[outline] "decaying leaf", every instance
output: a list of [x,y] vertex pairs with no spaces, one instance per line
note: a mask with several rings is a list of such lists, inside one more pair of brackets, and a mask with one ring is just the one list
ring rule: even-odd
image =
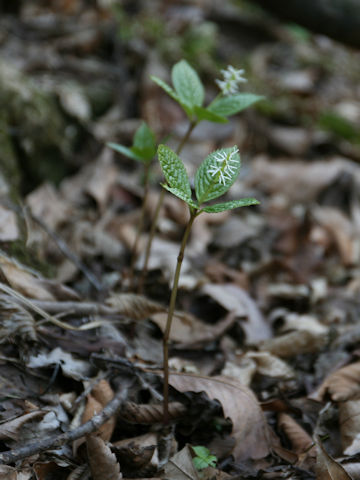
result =
[[165,478],[176,480],[198,480],[199,478],[198,473],[195,468],[192,461],[192,457],[188,446],[185,446],[182,450],[169,459],[169,462],[164,466],[165,474]]
[[37,368],[46,367],[54,365],[60,365],[64,375],[68,376],[77,380],[81,380],[88,377],[91,371],[91,367],[88,362],[74,358],[74,356],[58,347],[47,354],[42,352],[35,356],[29,356],[28,368]]
[[316,466],[316,476],[317,480],[351,480],[351,478],[342,466],[337,462],[330,456],[328,454],[323,447],[319,438],[316,438],[317,459]]
[[[96,385],[92,391],[92,394],[87,395],[87,402],[82,417],[82,423],[85,423],[93,418],[93,416],[99,414],[103,409],[113,398],[114,394],[108,382],[103,379]],[[112,417],[99,428],[97,432],[101,439],[105,441],[109,441],[115,428],[116,420],[115,416]]]
[[360,398],[360,362],[356,362],[339,369],[334,372],[327,377],[314,394],[312,394],[310,398],[321,401],[327,393],[334,402],[342,402],[350,400],[355,400]]
[[17,218],[15,213],[9,209],[2,205],[0,205],[0,242],[8,242],[17,240],[19,238],[20,234],[17,222]]
[[144,296],[135,294],[112,294],[106,299],[106,304],[117,311],[117,312],[135,320],[141,320],[146,318],[153,314],[166,311],[166,308],[162,305],[156,302],[152,301],[148,299]]
[[354,455],[360,452],[360,400],[351,400],[339,403],[339,421],[342,447],[345,455]]
[[232,312],[238,317],[245,317],[245,321],[241,323],[242,327],[246,334],[247,343],[256,343],[271,337],[271,329],[253,300],[247,292],[235,284],[207,284],[202,289],[202,293],[208,295],[215,300],[222,306],[230,312]]
[[88,457],[90,468],[93,480],[118,480],[123,478],[120,472],[120,466],[116,458],[115,454],[112,453],[110,449],[105,443],[103,439],[95,435],[89,435],[86,439]]
[[23,340],[35,341],[37,337],[36,330],[36,322],[32,315],[9,295],[0,294],[0,343],[19,337]]
[[36,410],[25,414],[1,424],[0,427],[0,438],[6,439],[4,438],[18,439],[22,426],[28,422],[41,418],[45,416],[47,411]]
[[0,476],[1,480],[29,480],[33,477],[33,473],[31,470],[33,469],[25,468],[21,469],[21,471],[13,467],[4,465],[0,465]]
[[268,426],[262,411],[255,396],[250,389],[243,385],[237,380],[225,377],[209,377],[179,373],[170,373],[170,383],[173,387],[182,392],[189,391],[199,392],[204,391],[212,399],[216,399],[221,403],[225,417],[230,418],[233,424],[233,435],[236,441],[233,452],[234,457],[237,461],[249,458],[264,458],[269,452],[270,443]]
[[260,350],[269,352],[279,357],[284,358],[292,357],[299,354],[314,353],[322,349],[327,344],[327,336],[317,333],[316,334],[305,330],[301,330],[299,331],[291,332],[287,334],[267,340],[261,343]]
[[251,359],[244,356],[235,363],[227,361],[221,373],[222,376],[233,378],[240,382],[241,384],[246,386],[250,386],[252,379],[255,374],[257,369],[257,365],[255,361]]
[[279,378],[284,379],[290,379],[294,378],[295,374],[293,370],[287,363],[268,352],[247,352],[245,356],[255,361],[257,366],[257,372],[262,375],[266,376]]

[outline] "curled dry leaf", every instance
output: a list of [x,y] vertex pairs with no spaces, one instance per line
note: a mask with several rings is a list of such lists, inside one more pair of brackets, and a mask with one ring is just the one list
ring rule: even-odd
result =
[[112,453],[110,449],[105,443],[103,439],[95,435],[89,435],[86,439],[88,457],[90,468],[93,480],[118,480],[122,478],[122,474],[120,472],[120,466],[116,458],[115,454]]
[[36,326],[35,320],[31,314],[10,296],[0,294],[0,344],[17,336],[24,340],[34,341],[37,339]]
[[[93,418],[93,416],[100,413],[103,409],[113,398],[114,394],[109,384],[106,380],[101,380],[94,388],[91,395],[90,393],[87,397],[87,402],[82,417],[82,423],[85,423]],[[98,429],[98,435],[105,441],[109,441],[115,428],[116,420],[115,416],[113,416]]]
[[[152,424],[161,422],[163,419],[163,404],[156,405],[150,404],[136,404],[132,402],[125,402],[119,413],[120,416],[128,422],[139,424]],[[186,407],[182,404],[178,402],[171,402],[168,406],[170,420],[183,416],[186,412]]]
[[262,375],[266,376],[279,378],[284,379],[290,379],[294,378],[295,374],[291,367],[282,360],[278,358],[274,355],[268,352],[262,351],[264,352],[247,352],[245,355],[246,357],[255,361],[257,366],[257,372]]
[[317,459],[316,466],[316,480],[351,480],[351,478],[342,466],[331,457],[325,450],[321,443],[320,439],[316,438]]
[[311,437],[292,417],[283,412],[278,415],[278,426],[285,434],[290,441],[293,449],[298,455],[298,465],[305,469],[311,469],[314,465],[316,457],[316,450]]
[[204,391],[208,395],[210,399],[216,399],[221,403],[225,417],[229,417],[233,424],[233,435],[236,441],[233,452],[236,461],[242,460],[248,458],[263,458],[269,453],[270,443],[269,429],[262,411],[255,396],[250,389],[243,385],[237,380],[225,377],[209,377],[179,373],[170,373],[170,383],[173,387],[182,392],[189,391],[199,392]]
[[[222,336],[235,322],[235,315],[229,314],[215,325],[206,324],[192,315],[176,312],[174,316],[174,320],[170,334],[170,340],[181,343],[188,344],[192,344],[200,342],[210,342]],[[164,332],[166,327],[167,319],[167,313],[163,312],[164,313],[157,313],[151,316],[151,320],[158,325],[160,329]]]
[[354,455],[360,453],[360,400],[353,400],[351,401],[341,402],[339,405],[339,421],[342,447],[345,455]]
[[22,426],[28,422],[32,422],[36,419],[41,418],[45,416],[47,412],[45,411],[36,410],[23,415],[22,415],[14,419],[8,421],[0,425],[0,439],[12,438],[13,440],[17,440],[21,431]]
[[245,290],[234,284],[206,284],[202,289],[202,293],[208,295],[221,305],[224,308],[230,312],[232,312],[238,317],[245,317],[246,321],[242,322],[241,325],[246,334],[247,343],[256,343],[271,337],[271,329],[258,308],[255,302]]
[[153,471],[158,465],[157,436],[154,432],[150,432],[143,435],[126,439],[113,443],[112,449],[121,463],[122,469],[125,475],[128,469],[132,472],[141,470],[145,468],[149,469],[153,466]]
[[158,303],[148,299],[144,296],[135,294],[112,294],[106,299],[106,304],[117,311],[117,312],[135,320],[141,320],[146,318],[153,314],[166,311],[165,307]]
[[259,348],[263,351],[267,351],[277,356],[285,358],[292,357],[299,354],[314,353],[322,349],[327,343],[327,337],[322,334],[312,332],[304,330],[300,330],[267,340],[262,343]]
[[331,400],[337,402],[342,402],[350,400],[360,399],[360,362],[356,362],[339,369],[327,377],[314,394],[310,396],[313,399],[322,401],[326,394],[330,395]]

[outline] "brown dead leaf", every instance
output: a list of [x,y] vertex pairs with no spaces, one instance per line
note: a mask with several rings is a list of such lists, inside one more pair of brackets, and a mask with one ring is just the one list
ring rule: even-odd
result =
[[347,473],[343,467],[331,457],[328,454],[323,447],[319,438],[316,438],[317,459],[316,468],[316,480],[351,480],[351,477]]
[[360,398],[360,361],[341,368],[330,374],[313,394],[309,397],[321,402],[327,393],[334,402],[342,402],[350,400],[355,400]]
[[339,421],[342,447],[345,455],[355,455],[360,452],[360,400],[353,400],[351,401],[341,402],[339,405]]
[[236,317],[246,317],[246,320],[240,324],[246,333],[247,343],[256,343],[271,337],[271,328],[262,315],[255,302],[246,291],[234,284],[206,284],[202,289],[202,293],[211,297],[223,307],[230,312],[233,312]]
[[[220,320],[216,325],[211,325],[204,323],[192,315],[179,312],[176,312],[173,319],[172,327],[170,333],[170,340],[188,345],[203,342],[209,342],[218,338],[224,334],[226,330],[230,328],[234,324],[235,316],[231,314],[227,315],[224,319]],[[150,318],[164,333],[167,321],[167,312],[161,312],[152,314]]]
[[[108,402],[102,403],[109,395],[109,391],[104,394],[100,393],[101,386],[98,386],[97,390],[94,395],[89,394],[87,397],[87,402],[82,417],[82,423],[85,423],[93,418],[93,416],[98,414],[101,412]],[[115,428],[116,420],[115,415],[102,425],[97,432],[100,437],[105,441],[109,441]],[[107,390],[110,388],[106,380],[102,380],[104,386],[105,385]]]
[[248,352],[244,355],[248,358],[255,361],[257,366],[257,372],[262,375],[266,376],[279,378],[284,379],[290,379],[294,378],[295,374],[291,367],[282,360],[268,352]]
[[293,448],[296,453],[300,454],[305,452],[311,447],[313,442],[311,437],[291,416],[285,413],[281,412],[278,416],[278,425],[281,430],[283,430],[286,435],[290,441]]
[[59,193],[52,184],[47,182],[38,187],[37,189],[32,191],[26,198],[26,203],[34,216],[42,220],[51,230],[55,230],[62,222],[68,220],[70,212],[70,205]]
[[106,300],[106,304],[117,311],[117,312],[130,318],[136,320],[142,320],[156,313],[166,311],[165,307],[159,303],[150,300],[144,296],[135,294],[116,294],[112,293]]
[[0,476],[1,480],[29,480],[34,477],[33,476],[32,469],[24,469],[26,468],[21,469],[21,471],[13,467],[4,465],[0,465]]
[[113,399],[114,395],[114,393],[108,381],[104,379],[102,379],[96,384],[92,390],[92,396],[104,407]]
[[230,418],[233,424],[233,435],[236,441],[233,453],[236,461],[243,460],[247,458],[264,458],[269,452],[270,443],[268,426],[262,411],[255,396],[250,389],[240,383],[237,380],[225,377],[209,377],[194,375],[183,373],[170,373],[170,383],[173,387],[182,392],[189,391],[199,392],[204,391],[212,399],[218,400],[221,404],[224,412],[224,416]]
[[120,472],[120,466],[116,458],[115,454],[112,453],[110,449],[105,443],[103,439],[95,435],[89,435],[86,439],[87,451],[90,468],[93,480],[118,480],[122,478],[122,474]]
[[192,457],[188,446],[185,446],[183,449],[170,458],[168,462],[164,468],[165,474],[165,478],[173,480],[198,480],[199,478],[198,473],[193,464]]
[[259,346],[260,350],[269,352],[279,357],[284,358],[292,357],[299,354],[314,353],[322,349],[327,343],[327,337],[322,334],[312,332],[304,330],[292,332],[281,336],[266,340]]
[[36,410],[20,416],[16,418],[3,423],[0,426],[0,439],[10,438],[14,440],[17,440],[21,431],[22,426],[28,422],[41,418],[45,416],[47,411]]

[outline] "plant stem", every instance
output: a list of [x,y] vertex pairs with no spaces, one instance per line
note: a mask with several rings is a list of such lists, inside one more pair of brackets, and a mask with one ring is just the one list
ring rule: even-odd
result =
[[176,269],[174,275],[172,290],[171,295],[166,326],[163,338],[163,365],[164,373],[163,396],[163,406],[164,424],[168,424],[169,417],[168,406],[169,398],[168,394],[169,390],[169,368],[168,361],[169,357],[168,353],[169,347],[169,339],[173,315],[174,314],[181,268],[185,249],[190,232],[193,222],[197,215],[197,211],[191,211],[190,218],[185,230],[177,259]]
[[[138,288],[138,293],[143,293],[145,279],[147,272],[148,266],[153,240],[156,232],[159,216],[163,203],[165,196],[165,189],[162,190],[159,196],[151,226],[147,243],[145,253],[144,263],[139,281]],[[192,132],[196,126],[198,122],[196,121],[191,121],[185,134],[178,146],[176,152],[179,156],[184,146],[190,137]]]
[[129,280],[130,288],[133,289],[134,285],[134,274],[135,264],[137,257],[138,246],[141,234],[143,230],[144,218],[145,218],[147,198],[148,198],[149,186],[150,166],[151,162],[145,163],[144,172],[144,191],[141,209],[140,215],[137,227],[136,235],[134,243],[132,247],[131,256],[131,262],[130,267]]

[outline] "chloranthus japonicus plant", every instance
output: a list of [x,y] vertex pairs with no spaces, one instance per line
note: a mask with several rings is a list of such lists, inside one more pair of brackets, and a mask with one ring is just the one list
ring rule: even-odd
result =
[[217,150],[209,154],[200,165],[196,173],[194,181],[195,189],[195,197],[192,191],[190,182],[183,162],[175,152],[165,145],[158,145],[158,157],[166,182],[162,186],[168,191],[185,202],[188,206],[190,215],[181,244],[174,276],[166,327],[163,338],[164,382],[164,422],[168,422],[168,383],[169,379],[168,360],[168,343],[175,306],[181,267],[185,249],[192,225],[197,216],[203,213],[217,213],[245,206],[256,205],[260,202],[253,198],[244,198],[218,203],[209,203],[227,193],[239,175],[241,164],[239,149],[235,146]]

